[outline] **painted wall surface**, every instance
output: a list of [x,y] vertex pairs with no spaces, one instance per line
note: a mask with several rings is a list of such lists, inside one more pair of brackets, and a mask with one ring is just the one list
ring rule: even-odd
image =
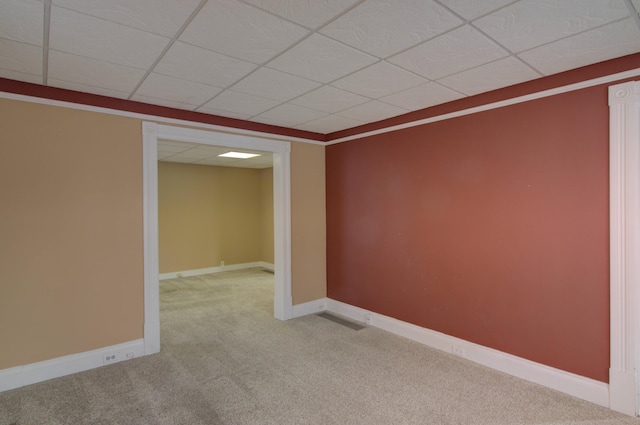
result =
[[607,87],[599,86],[327,147],[327,191],[328,297],[508,353],[600,381],[608,382],[609,352],[608,127]]
[[143,226],[141,125],[139,120],[0,99],[0,195],[0,369],[31,363],[143,338]]
[[[0,195],[0,271],[0,370],[82,352],[143,338],[143,254],[142,123],[139,119],[0,98]],[[308,211],[304,204],[324,205],[324,147],[293,142],[292,147],[292,179],[301,179],[290,202],[297,227],[291,232],[294,252],[292,290],[301,299],[325,292],[324,273],[305,280],[305,267],[310,265],[317,270],[325,270],[325,234],[318,230],[308,231],[304,223],[309,217],[309,228],[324,222],[324,208]],[[308,193],[297,188],[308,188],[316,192]]]
[[325,196],[319,194],[325,194],[325,146],[301,143],[292,144],[291,159],[291,184],[292,280],[292,296],[294,305],[326,297],[326,207]]
[[[263,184],[262,170],[165,162],[158,162],[158,197],[160,273],[166,273],[221,266],[221,261],[228,265],[269,260],[263,256],[264,245],[263,236],[271,234],[271,245],[273,246],[273,200],[272,180],[267,182],[271,185]],[[263,217],[264,211],[271,206],[270,222]],[[271,195],[271,201],[265,200],[264,190]],[[273,247],[270,258],[273,263]]]
[[273,181],[273,168],[268,168],[260,170],[260,179],[261,211],[260,215],[261,219],[261,242],[262,240],[260,258],[267,263],[274,264],[274,224]]

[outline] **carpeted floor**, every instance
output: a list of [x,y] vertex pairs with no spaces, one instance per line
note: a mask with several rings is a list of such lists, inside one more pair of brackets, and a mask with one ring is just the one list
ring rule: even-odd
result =
[[356,329],[318,315],[281,322],[272,318],[273,275],[257,269],[161,281],[161,317],[162,353],[115,364],[11,391],[0,393],[0,425],[73,424],[463,424],[640,424],[637,420],[489,369],[370,327]]

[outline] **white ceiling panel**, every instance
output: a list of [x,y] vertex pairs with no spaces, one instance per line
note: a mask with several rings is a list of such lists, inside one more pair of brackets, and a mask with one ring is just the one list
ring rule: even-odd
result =
[[514,2],[514,0],[439,0],[439,2],[448,7],[456,13],[468,20],[472,20],[494,11],[502,7]]
[[438,82],[455,90],[471,96],[477,94],[538,78],[539,74],[517,59],[513,57],[509,57],[441,79]]
[[49,77],[47,81],[49,86],[70,90],[115,98],[126,99],[128,98],[130,92],[123,92],[112,89],[109,89],[96,86],[61,80]]
[[462,94],[434,82],[430,82],[416,87],[381,98],[381,101],[409,110],[418,110],[459,99],[466,96]]
[[[35,46],[30,44],[0,38],[0,69],[34,75],[41,75],[42,69],[43,52],[42,47]],[[40,77],[40,82],[42,81],[42,77]]]
[[403,69],[386,62],[379,62],[373,65],[337,81],[331,84],[334,86],[364,96],[375,99],[425,83],[427,80]]
[[465,26],[454,30],[390,58],[388,61],[409,70],[431,79],[437,79],[449,75],[507,56],[507,52],[492,41],[471,27]]
[[522,82],[629,54],[640,53],[640,0],[178,0],[0,0],[0,78],[21,81],[214,115],[324,133],[330,133]]
[[633,53],[640,50],[640,30],[630,18],[582,33],[520,54],[521,58],[543,73],[548,75],[594,63]]
[[289,126],[295,126],[321,117],[327,115],[326,113],[291,104],[283,104],[268,111],[255,118],[262,119],[272,120],[285,123]]
[[375,57],[318,34],[314,34],[269,63],[268,67],[318,82],[327,83],[363,68],[379,60]]
[[42,75],[37,75],[25,73],[26,72],[13,71],[0,68],[0,78],[4,78],[8,79],[36,84],[41,84],[43,80]]
[[216,87],[153,73],[151,73],[137,90],[136,95],[148,96],[180,103],[178,104],[189,105],[192,109],[205,103],[217,94],[221,92],[221,89]]
[[153,70],[157,73],[206,84],[224,88],[231,85],[257,68],[254,64],[180,42],[175,42]]
[[381,58],[385,58],[449,30],[463,23],[460,19],[441,6],[430,0],[369,0],[360,4],[349,12],[323,28],[320,32],[342,42],[372,54]]
[[276,100],[286,101],[310,91],[320,86],[322,84],[268,68],[261,68],[232,87],[234,91],[236,91]]
[[371,99],[330,86],[326,85],[301,96],[291,101],[292,104],[310,108],[329,113],[337,112],[366,102]]
[[77,55],[136,68],[146,69],[153,63],[168,43],[169,39],[153,34],[144,32],[122,25],[57,7],[52,7],[51,17],[50,46],[53,49]]
[[34,0],[2,0],[0,3],[0,38],[4,38],[16,41],[42,46],[43,38],[44,6],[42,2]]
[[217,96],[212,100],[203,106],[203,108],[209,108],[232,112],[235,114],[245,114],[252,116],[259,114],[280,104],[281,102],[273,99],[269,99],[253,95],[226,90]]
[[256,8],[233,0],[217,0],[206,4],[182,34],[180,40],[211,50],[254,63],[262,63],[272,59],[274,55],[280,53],[307,35],[309,31],[301,27]]
[[574,0],[523,0],[473,22],[475,25],[513,52],[519,52],[575,34],[628,16],[628,11],[623,0],[604,0],[596,1]]
[[340,112],[338,115],[348,118],[364,122],[372,122],[382,120],[409,112],[408,110],[392,105],[375,100],[356,106]]
[[54,79],[96,88],[112,90],[127,93],[131,92],[144,75],[144,71],[137,69],[62,52],[51,50],[49,54],[48,78]]
[[327,133],[335,132],[365,124],[365,122],[355,120],[348,118],[335,115],[329,115],[303,124],[296,127],[298,129],[326,134]]
[[256,0],[245,0],[249,3],[308,28],[314,29],[331,20],[362,0]]
[[77,11],[92,16],[129,26],[134,28],[168,37],[172,37],[186,21],[199,4],[200,0],[137,0],[133,1],[129,0],[53,0],[54,5]]

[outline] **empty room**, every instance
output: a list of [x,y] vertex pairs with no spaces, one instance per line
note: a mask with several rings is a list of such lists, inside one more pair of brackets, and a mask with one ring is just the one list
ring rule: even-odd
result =
[[[302,0],[141,0],[0,0],[0,425],[44,423],[337,424],[512,424],[639,423],[640,395],[640,251],[640,2],[636,0]],[[221,157],[230,152],[260,155],[249,159]]]

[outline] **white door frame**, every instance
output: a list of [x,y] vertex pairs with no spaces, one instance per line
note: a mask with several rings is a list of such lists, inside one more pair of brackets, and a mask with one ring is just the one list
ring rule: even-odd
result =
[[145,355],[160,352],[159,287],[158,237],[158,187],[157,164],[157,141],[161,139],[235,148],[259,150],[273,153],[274,228],[274,257],[275,263],[274,316],[282,321],[292,318],[291,273],[291,230],[290,207],[290,142],[259,138],[252,136],[217,132],[170,126],[149,122],[143,122],[143,186],[144,208],[144,336]]
[[639,386],[637,371],[640,364],[640,291],[640,82],[629,82],[609,87],[610,126],[610,326],[611,337],[610,348],[610,371],[609,378],[610,408],[628,415],[638,416],[640,404]]

